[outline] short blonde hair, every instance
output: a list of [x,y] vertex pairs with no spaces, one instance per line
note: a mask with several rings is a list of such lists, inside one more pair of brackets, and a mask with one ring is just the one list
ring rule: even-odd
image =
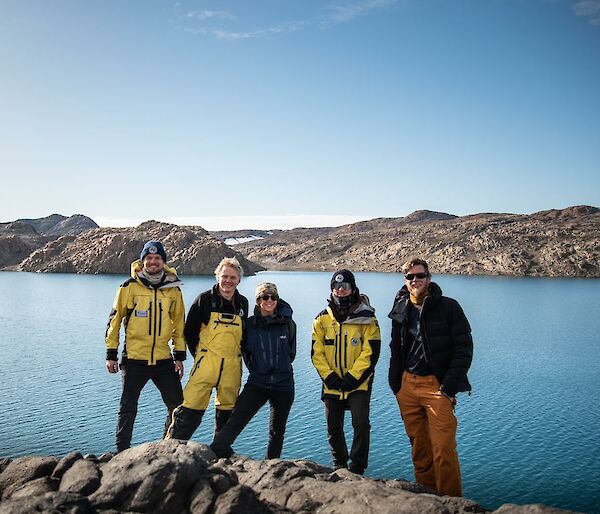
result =
[[214,271],[215,276],[218,277],[224,267],[231,267],[237,270],[240,280],[243,276],[243,269],[240,263],[235,257],[231,258],[225,257],[220,262]]

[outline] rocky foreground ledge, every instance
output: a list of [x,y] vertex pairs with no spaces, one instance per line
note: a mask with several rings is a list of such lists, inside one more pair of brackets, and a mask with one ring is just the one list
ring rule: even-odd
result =
[[[0,514],[20,514],[36,512],[81,514],[94,513],[121,513],[262,514],[304,513],[350,514],[424,513],[439,514],[479,513],[490,512],[476,503],[465,498],[442,497],[428,493],[419,485],[399,480],[375,480],[355,475],[345,469],[335,471],[309,461],[256,461],[240,456],[218,460],[208,446],[193,442],[185,443],[171,440],[144,444],[116,455],[104,454],[99,457],[73,452],[60,459],[53,457],[23,457],[12,460],[0,457]],[[493,513],[545,514],[564,513],[568,511],[535,504],[521,506],[505,504]]]

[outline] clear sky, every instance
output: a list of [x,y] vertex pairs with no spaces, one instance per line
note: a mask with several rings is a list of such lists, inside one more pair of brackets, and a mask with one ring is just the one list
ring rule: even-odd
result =
[[0,9],[0,221],[59,214],[86,213],[102,225],[131,225],[147,219],[203,224],[207,228],[287,228],[300,225],[328,225],[383,216],[404,216],[420,208],[462,215],[480,212],[530,212],[582,204],[600,206],[600,0],[162,0],[125,1],[1,0]]

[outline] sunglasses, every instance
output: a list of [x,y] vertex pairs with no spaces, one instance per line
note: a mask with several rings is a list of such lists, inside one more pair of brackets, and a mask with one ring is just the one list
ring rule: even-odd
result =
[[264,301],[273,300],[273,301],[277,301],[278,300],[278,296],[274,294],[270,294],[264,293],[266,294],[262,294],[259,298]]
[[428,273],[424,272],[419,272],[421,273],[410,274],[406,274],[405,277],[406,280],[411,281],[416,278],[419,279],[424,279],[428,277],[429,275]]
[[338,290],[342,289],[347,290],[351,290],[352,288],[351,284],[347,282],[342,282],[340,283],[334,283],[333,285],[333,289]]

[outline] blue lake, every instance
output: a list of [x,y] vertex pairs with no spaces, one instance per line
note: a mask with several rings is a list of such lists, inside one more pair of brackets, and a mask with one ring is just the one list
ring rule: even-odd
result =
[[[465,495],[492,509],[503,503],[541,503],[586,512],[600,512],[600,409],[598,405],[600,370],[600,280],[570,279],[434,276],[445,294],[459,300],[472,324],[475,347],[474,361],[469,374],[474,394],[460,396],[457,411],[459,422],[458,441]],[[0,455],[13,457],[28,454],[63,455],[75,449],[96,454],[114,450],[114,430],[120,392],[120,378],[105,371],[104,331],[107,317],[117,288],[125,276],[54,275],[1,272],[0,338],[0,403],[4,412],[0,437]],[[324,306],[329,290],[330,273],[288,272],[266,272],[244,279],[239,290],[251,299],[257,283],[268,280],[278,284],[281,296],[293,306],[298,327],[298,354],[295,362],[296,400],[292,409],[282,458],[305,458],[331,466],[320,392],[320,381],[310,361],[311,321]],[[357,273],[357,283],[376,309],[383,336],[381,357],[377,367],[371,406],[372,438],[368,476],[413,480],[409,443],[393,396],[387,384],[391,322],[387,317],[394,296],[401,284],[400,274]],[[133,444],[161,438],[165,410],[157,391],[150,382],[142,394]],[[234,447],[237,453],[264,458],[269,411],[265,407],[240,436]],[[186,305],[215,282],[212,277],[183,277]],[[210,444],[213,427],[213,414],[209,412],[193,439]]]

